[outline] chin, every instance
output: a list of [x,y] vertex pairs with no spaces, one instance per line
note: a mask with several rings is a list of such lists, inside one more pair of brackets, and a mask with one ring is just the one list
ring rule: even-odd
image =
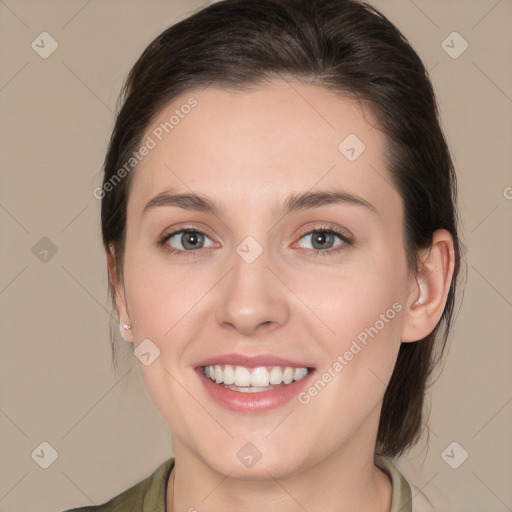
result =
[[225,450],[223,455],[219,455],[218,448],[206,454],[201,454],[204,462],[213,469],[221,474],[228,475],[232,478],[243,480],[267,480],[272,477],[279,479],[291,475],[304,466],[303,454],[307,451],[297,452],[297,447],[295,443],[289,447],[277,446],[267,441],[253,442],[246,440],[232,441],[232,448]]

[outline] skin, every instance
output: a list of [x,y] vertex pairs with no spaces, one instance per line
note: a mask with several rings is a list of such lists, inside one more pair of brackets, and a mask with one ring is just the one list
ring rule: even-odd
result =
[[[387,476],[372,463],[384,391],[393,371],[401,341],[414,342],[430,333],[442,315],[453,272],[453,242],[446,230],[435,231],[431,251],[420,253],[422,264],[417,277],[408,270],[402,234],[403,204],[384,165],[384,138],[367,106],[319,87],[284,80],[242,92],[208,88],[183,94],[161,111],[147,135],[192,96],[199,104],[145,157],[134,172],[128,204],[124,276],[116,276],[113,250],[109,256],[109,273],[115,287],[120,323],[133,325],[124,335],[136,347],[147,337],[160,349],[160,356],[148,366],[138,363],[149,394],[171,429],[176,463],[167,491],[167,511],[260,511],[262,502],[269,510],[295,511],[301,506],[309,512],[390,511],[392,486]],[[363,330],[374,323],[396,302],[402,309],[306,406],[295,400],[269,412],[250,414],[230,411],[210,400],[193,368],[203,359],[222,353],[271,354],[307,362],[322,374]],[[289,193],[341,189],[366,200],[376,211],[346,202],[280,215],[277,211]],[[183,193],[196,192],[219,204],[218,215],[170,206],[155,207],[143,214],[144,206],[156,195],[168,189]],[[172,255],[156,243],[164,234],[190,225],[208,233],[196,254]],[[327,224],[353,236],[353,246],[338,238],[318,256],[313,255],[314,230]],[[355,161],[349,161],[338,149],[339,144],[352,132],[367,146]],[[235,248],[249,235],[263,247],[263,253],[250,264],[240,257]],[[263,455],[253,467],[247,468],[237,459],[237,452],[250,441]],[[180,234],[166,243],[184,251]]]

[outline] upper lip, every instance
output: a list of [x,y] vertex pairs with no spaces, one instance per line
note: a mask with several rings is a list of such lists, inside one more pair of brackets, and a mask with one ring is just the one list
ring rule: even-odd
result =
[[252,355],[247,355],[232,353],[227,354],[223,354],[211,357],[204,360],[197,364],[197,367],[212,366],[220,364],[228,364],[236,366],[251,367],[276,366],[288,366],[298,368],[313,368],[310,364],[273,355],[268,354]]

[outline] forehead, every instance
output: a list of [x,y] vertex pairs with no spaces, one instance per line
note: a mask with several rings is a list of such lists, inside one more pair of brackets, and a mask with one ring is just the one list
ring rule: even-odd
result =
[[384,165],[385,138],[377,128],[374,116],[368,106],[318,86],[283,81],[248,91],[234,91],[211,87],[182,94],[161,110],[142,138],[151,148],[135,169],[130,194],[131,207],[141,210],[146,202],[167,188],[198,192],[213,198],[247,205],[253,203],[263,206],[271,199],[269,193],[277,198],[314,188],[342,187],[383,206],[393,198],[395,202],[399,200]]

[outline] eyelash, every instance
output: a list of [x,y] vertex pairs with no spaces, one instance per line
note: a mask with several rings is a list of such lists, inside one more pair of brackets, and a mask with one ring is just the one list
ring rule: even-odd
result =
[[[316,256],[322,257],[327,255],[331,255],[344,249],[348,246],[353,246],[354,244],[352,239],[340,231],[331,226],[320,226],[308,231],[299,237],[299,241],[306,236],[318,232],[326,233],[338,236],[342,241],[343,243],[334,248],[324,250],[308,249]],[[180,256],[189,255],[194,255],[202,249],[198,249],[193,251],[185,251],[173,248],[167,245],[166,242],[175,235],[188,232],[198,233],[211,238],[207,233],[197,228],[187,227],[183,227],[179,229],[165,234],[157,243],[158,247],[162,248],[171,254]]]

